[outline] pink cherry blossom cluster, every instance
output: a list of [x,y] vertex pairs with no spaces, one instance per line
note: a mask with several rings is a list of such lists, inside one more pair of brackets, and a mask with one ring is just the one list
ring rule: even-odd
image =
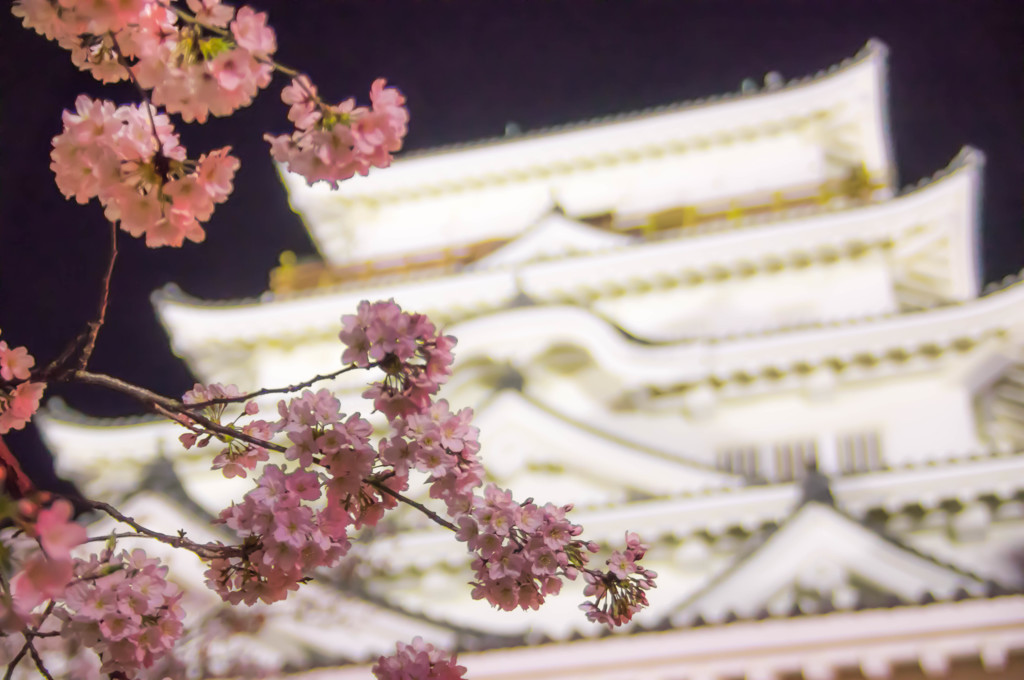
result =
[[60,626],[60,636],[65,643],[91,648],[100,658],[103,673],[128,677],[166,655],[181,635],[183,614],[179,604],[181,592],[166,580],[167,569],[140,550],[115,554],[112,542],[101,554],[82,559],[70,552],[87,540],[85,528],[73,522],[73,508],[68,501],[59,498],[47,507],[40,507],[49,494],[35,493],[32,500],[24,499],[17,504],[18,512],[10,518],[32,540],[18,570],[10,580],[10,593],[4,593],[4,629],[11,634],[29,625],[42,626],[51,613]]
[[259,600],[269,603],[284,599],[289,591],[296,590],[309,571],[321,566],[332,566],[350,547],[346,531],[351,519],[343,509],[329,503],[326,508],[317,509],[312,505],[324,495],[316,472],[305,470],[286,472],[278,465],[265,465],[255,488],[242,501],[222,511],[219,519],[245,540],[242,555],[213,559],[206,575],[208,585],[229,602],[252,604]]
[[586,602],[580,606],[589,620],[613,626],[621,625],[629,621],[639,611],[648,605],[645,591],[655,587],[656,572],[639,566],[638,562],[645,555],[647,548],[635,533],[626,532],[626,549],[614,551],[606,562],[610,570],[605,573],[589,570],[585,571],[584,578],[587,584],[583,594],[594,598],[594,602]]
[[[181,28],[173,26],[175,15],[156,10],[170,21],[159,25],[143,24],[135,39],[131,55],[138,61],[132,70],[140,85],[152,91],[153,102],[172,113],[179,113],[185,121],[205,122],[209,114],[226,116],[251,103],[258,92],[270,84],[274,72],[269,58],[276,50],[276,35],[267,25],[267,15],[244,6],[235,13],[233,8],[216,0],[189,0],[188,5],[204,23],[193,23]],[[230,33],[209,33],[211,28],[230,28]]]
[[317,94],[317,89],[306,76],[297,76],[282,92],[282,100],[291,107],[288,116],[297,129],[290,135],[264,135],[271,146],[271,156],[289,170],[303,176],[311,184],[322,179],[336,188],[339,182],[357,174],[366,175],[371,167],[385,168],[391,164],[392,153],[401,149],[409,118],[404,96],[395,88],[387,87],[384,78],[374,80],[370,92],[371,107],[357,107],[353,98],[332,106],[324,103]]
[[466,408],[451,414],[447,400],[440,400],[429,405],[425,411],[391,421],[396,436],[380,441],[381,460],[390,465],[403,490],[408,486],[409,470],[414,469],[426,475],[430,497],[443,500],[450,516],[456,518],[467,512],[472,506],[473,491],[482,483],[484,471],[476,455],[480,448],[478,441],[479,429],[471,425],[472,409]]
[[[452,413],[446,400],[431,400],[451,371],[453,338],[441,335],[425,316],[405,312],[393,301],[371,303],[363,301],[355,314],[342,317],[343,362],[356,367],[380,369],[385,376],[364,393],[388,419],[392,431],[374,447],[369,440],[373,429],[358,413],[347,417],[340,412],[340,402],[326,390],[308,391],[278,405],[278,421],[255,420],[239,427],[237,417],[230,426],[246,435],[284,433],[290,445],[283,448],[284,458],[298,465],[290,471],[273,463],[264,466],[256,487],[240,502],[223,511],[219,520],[235,530],[244,540],[240,553],[213,561],[207,575],[209,585],[230,602],[273,601],[287,596],[313,568],[330,565],[349,550],[348,529],[377,523],[386,510],[396,505],[396,495],[408,490],[413,470],[424,475],[430,497],[442,501],[458,540],[466,542],[474,557],[474,596],[504,610],[535,609],[561,589],[563,581],[584,574],[587,595],[595,599],[583,605],[591,619],[620,626],[646,603],[643,591],[654,586],[655,573],[637,565],[645,550],[635,535],[629,533],[625,550],[612,553],[606,572],[587,567],[589,556],[600,548],[579,538],[583,528],[567,519],[571,507],[513,501],[512,493],[493,484],[483,485],[484,473],[477,455],[480,447],[470,408]],[[268,446],[231,439],[213,465],[227,476],[238,474],[230,465],[251,469],[267,455]],[[203,407],[205,415],[220,424],[225,405],[206,402],[227,398],[245,399],[234,386],[197,386],[183,400]],[[182,436],[186,445],[195,444],[199,435],[193,432]],[[200,443],[225,436],[216,432],[200,436]],[[249,401],[243,413],[255,416],[255,407]]]
[[22,346],[12,348],[4,341],[0,341],[0,434],[5,434],[11,430],[22,429],[38,409],[45,386],[43,382],[29,382],[30,370],[35,364],[35,358]]
[[196,161],[188,160],[168,117],[145,105],[116,107],[112,102],[93,100],[81,94],[76,101],[76,112],[64,111],[64,131],[53,139],[52,166],[60,192],[82,204],[98,197],[108,219],[119,222],[122,229],[137,237],[145,235],[147,246],[181,246],[184,240],[199,242],[206,238],[201,223],[211,218],[215,204],[225,201],[231,192],[233,179],[240,162],[225,147],[202,156]]
[[[307,392],[279,405],[280,419],[269,423],[258,419],[240,428],[243,433],[268,440],[276,433],[283,432],[291,443],[284,452],[285,459],[297,462],[298,467],[289,471],[273,463],[264,466],[254,488],[242,500],[221,512],[219,521],[233,529],[244,541],[242,553],[213,560],[207,574],[208,584],[229,602],[280,601],[317,567],[332,565],[349,550],[348,527],[375,523],[386,507],[394,507],[394,499],[379,496],[380,492],[366,483],[374,467],[376,452],[368,441],[373,427],[356,413],[346,418],[339,410],[341,403],[326,390]],[[265,448],[243,444],[246,465],[254,458],[253,450],[265,457]],[[235,456],[231,464],[240,465],[241,456],[231,453],[233,443],[218,458]],[[237,388],[212,386],[212,392],[237,393]],[[216,458],[214,468],[222,468],[226,477],[235,474],[229,466],[219,466]]]
[[112,37],[142,22],[142,15],[150,16],[159,8],[153,0],[124,0],[117,2],[78,2],[74,0],[15,0],[12,9],[13,14],[21,18],[25,27],[32,29],[71,52],[72,60],[79,68],[93,73],[96,78],[104,82],[116,82],[128,76],[125,67],[119,62]]
[[396,653],[390,657],[381,656],[372,669],[373,673],[378,680],[459,680],[465,677],[466,668],[458,665],[456,656],[446,657],[432,645],[423,641],[421,637],[415,637],[410,645],[400,642],[396,643]]
[[[341,361],[367,367],[373,359],[387,376],[364,393],[389,419],[396,435],[380,443],[380,461],[390,465],[400,491],[408,487],[407,472],[411,468],[427,474],[431,497],[444,500],[449,516],[458,524],[457,538],[466,542],[476,556],[473,565],[476,576],[473,595],[503,609],[537,609],[547,596],[561,591],[562,578],[575,579],[582,570],[589,582],[605,584],[603,589],[592,587],[586,594],[596,599],[582,606],[616,613],[614,620],[601,618],[602,622],[620,625],[647,603],[642,591],[654,586],[655,573],[635,565],[645,551],[634,534],[628,535],[626,551],[613,553],[608,573],[586,568],[588,557],[599,549],[596,544],[578,539],[583,529],[565,518],[571,506],[538,505],[531,500],[516,504],[511,493],[490,483],[479,495],[484,473],[478,459],[477,428],[470,426],[472,411],[466,408],[453,415],[444,399],[431,404],[430,398],[450,373],[455,339],[439,335],[426,317],[403,312],[393,301],[372,303],[363,301],[356,315],[344,315],[340,339],[347,346]],[[614,571],[627,561],[635,570],[619,575]],[[430,389],[419,392],[424,383]]]
[[[238,10],[217,0],[186,0],[191,14],[156,0],[125,0],[99,2],[84,0],[15,0],[13,11],[25,25],[70,50],[73,62],[103,82],[115,82],[131,76],[141,87],[152,90],[152,102],[182,116],[183,120],[204,122],[210,114],[222,117],[250,104],[259,90],[269,85],[274,70],[269,58],[276,50],[276,36],[266,23],[267,16],[244,6]],[[179,14],[192,20],[179,24]]]
[[12,608],[21,620],[27,620],[29,613],[42,602],[60,597],[73,577],[74,567],[70,550],[86,541],[85,529],[71,521],[73,508],[67,501],[57,500],[49,508],[38,508],[34,502],[26,500],[19,504],[21,516],[13,518],[16,524],[24,529],[29,536],[35,538],[41,550],[34,550],[22,565],[21,570],[11,579]]
[[[265,448],[244,439],[232,438],[227,442],[227,446],[213,460],[213,469],[222,470],[226,478],[238,477],[246,478],[249,471],[253,471],[259,463],[269,460],[269,454]],[[241,393],[235,385],[224,386],[217,384],[206,386],[197,383],[192,390],[185,393],[182,400],[184,404],[195,405],[210,401],[238,398]],[[256,420],[241,425],[241,432],[249,437],[267,441],[274,435],[268,423],[262,420]],[[183,434],[179,438],[186,449],[196,446],[201,448],[207,446],[213,438],[213,434],[198,430]],[[202,414],[219,425],[227,407],[226,402],[209,404],[202,409]],[[253,415],[259,411],[256,402],[248,401],[243,408],[244,415]]]
[[420,314],[404,313],[394,300],[373,302],[363,301],[359,304],[356,315],[342,316],[342,330],[338,336],[346,348],[342,355],[342,363],[363,367],[374,365],[385,372],[385,380],[373,383],[363,396],[373,400],[375,409],[381,412],[390,420],[409,414],[421,412],[429,406],[432,397],[451,374],[452,350],[456,343],[455,337],[442,335],[427,317]]
[[576,539],[583,529],[565,518],[572,506],[538,505],[531,501],[521,504],[515,503],[510,492],[489,483],[482,496],[474,496],[472,510],[458,519],[460,530],[457,534],[477,556],[472,565],[476,576],[472,593],[473,599],[485,599],[494,606],[506,611],[517,609],[537,609],[545,600],[546,596],[561,592],[562,578],[575,579],[587,561],[587,552],[597,552],[597,545]]
[[74,581],[64,594],[64,607],[56,613],[64,622],[61,632],[63,637],[76,639],[94,651],[102,661],[101,672],[105,674],[131,676],[138,668],[147,668],[169,653],[183,632],[184,611],[181,606],[182,593],[179,588],[166,580],[167,567],[150,558],[140,549],[115,553],[110,548],[98,556],[93,554],[88,560],[76,560]]

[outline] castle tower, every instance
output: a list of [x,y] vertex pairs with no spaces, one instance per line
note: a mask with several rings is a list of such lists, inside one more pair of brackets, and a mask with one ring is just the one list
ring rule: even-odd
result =
[[[222,655],[247,653],[270,664],[327,665],[303,678],[367,678],[363,663],[413,635],[456,649],[474,679],[705,680],[811,678],[1016,678],[1024,672],[1024,287],[1014,281],[982,292],[978,260],[983,154],[967,147],[934,176],[899,189],[888,131],[885,46],[872,40],[856,56],[818,75],[786,83],[776,77],[732,95],[409,155],[387,170],[347,182],[336,191],[284,176],[294,209],[302,214],[323,259],[304,263],[284,255],[264,295],[252,300],[203,301],[168,288],[153,297],[174,349],[201,381],[235,383],[244,389],[290,384],[338,368],[340,316],[364,299],[393,298],[405,308],[428,314],[459,338],[455,373],[442,397],[476,410],[484,462],[494,480],[524,497],[572,503],[592,539],[612,545],[631,529],[652,545],[647,562],[660,576],[648,610],[623,634],[609,638],[576,610],[580,594],[571,589],[536,612],[501,613],[470,599],[464,547],[410,514],[359,552],[359,561],[263,612],[262,628],[224,639]],[[180,451],[175,427],[153,420],[99,421],[52,409],[39,419],[60,467],[92,495],[123,499],[128,513],[168,532],[203,521],[246,487],[209,470],[208,454]],[[201,566],[174,556],[196,606],[215,612],[216,596],[203,590]],[[361,377],[345,375],[332,385],[350,411],[360,409]]]

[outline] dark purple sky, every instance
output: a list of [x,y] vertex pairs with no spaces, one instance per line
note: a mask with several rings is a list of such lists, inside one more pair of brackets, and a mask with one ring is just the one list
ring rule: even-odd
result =
[[[1020,0],[859,2],[572,0],[372,0],[254,0],[278,31],[280,61],[308,71],[327,98],[338,100],[354,94],[364,101],[371,80],[383,75],[407,94],[412,118],[407,148],[421,148],[501,134],[508,120],[525,130],[731,91],[747,76],[759,80],[767,70],[779,70],[786,78],[806,75],[851,56],[872,36],[890,45],[890,109],[901,184],[913,183],[946,165],[964,143],[986,152],[983,254],[987,281],[999,278],[1024,266],[1022,185],[1024,181],[1024,4]],[[134,93],[124,88],[103,88],[75,70],[64,52],[2,13],[0,25],[0,327],[8,343],[26,345],[42,363],[52,358],[94,313],[107,244],[107,230],[99,206],[67,203],[56,189],[48,167],[50,139],[60,131],[60,113],[82,91],[128,103]],[[230,143],[243,161],[234,196],[208,223],[208,241],[179,250],[149,250],[136,240],[122,239],[109,316],[91,367],[173,395],[191,386],[188,372],[171,351],[149,303],[150,292],[171,281],[202,299],[259,295],[280,251],[314,252],[298,218],[290,212],[261,138],[264,131],[286,131],[287,123],[278,95],[281,79],[248,110],[204,126],[178,126],[191,156]],[[134,403],[90,389],[62,387],[51,390],[85,413],[109,416],[138,412]],[[32,435],[7,439],[16,453],[34,455],[39,448]]]

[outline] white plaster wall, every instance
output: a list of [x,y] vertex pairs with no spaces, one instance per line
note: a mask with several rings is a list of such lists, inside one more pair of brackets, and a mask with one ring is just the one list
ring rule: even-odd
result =
[[768,445],[810,439],[820,442],[846,434],[878,433],[883,458],[890,466],[961,455],[984,448],[978,437],[972,401],[965,388],[949,382],[940,375],[925,375],[867,381],[861,384],[838,387],[832,391],[792,392],[782,395],[768,395],[739,402],[722,404],[699,428],[707,430],[709,440],[716,449],[748,444]]
[[[612,211],[640,216],[678,205],[711,203],[733,197],[757,195],[769,200],[773,191],[796,187],[814,187],[826,178],[824,150],[801,133],[791,132],[746,142],[677,154],[671,153],[639,163],[626,162],[542,178],[522,179],[492,186],[400,201],[342,203],[338,197],[329,197],[304,209],[311,223],[330,222],[337,234],[344,234],[345,246],[324,253],[332,263],[385,259],[402,254],[434,251],[482,240],[513,237],[558,203],[570,215],[582,216]],[[530,160],[526,154],[521,161],[525,164]]]
[[987,448],[979,436],[972,393],[956,376],[964,357],[950,357],[941,365],[919,364],[917,372],[882,377],[867,372],[864,379],[845,383],[815,379],[832,375],[819,371],[810,380],[790,382],[793,387],[753,396],[727,398],[709,389],[706,402],[698,406],[696,396],[690,409],[681,405],[666,409],[619,412],[607,410],[612,386],[602,386],[598,370],[563,377],[548,371],[527,375],[528,394],[554,410],[569,414],[597,429],[692,460],[714,465],[717,451],[754,445],[761,450],[762,469],[771,469],[772,446],[814,440],[824,470],[836,472],[837,439],[852,435],[877,436],[883,461],[890,466],[963,456]]
[[819,322],[867,317],[897,311],[891,272],[883,257],[876,255],[854,260],[761,274],[749,279],[743,278],[612,298],[601,298],[594,303],[594,309],[619,323],[630,332],[645,339],[666,340],[699,337],[714,337],[737,333],[761,331]]

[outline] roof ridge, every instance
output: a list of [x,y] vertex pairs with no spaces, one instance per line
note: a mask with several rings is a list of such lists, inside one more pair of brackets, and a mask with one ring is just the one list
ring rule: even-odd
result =
[[746,91],[741,88],[737,90],[629,111],[609,114],[582,120],[546,126],[518,134],[495,136],[414,150],[404,154],[403,158],[411,160],[530,139],[535,139],[555,134],[598,127],[603,125],[630,121],[652,116],[678,112],[717,103],[768,96],[819,82],[873,57],[885,59],[889,52],[888,46],[879,38],[870,38],[853,56],[844,58],[839,62],[808,75],[792,78],[779,86]]

